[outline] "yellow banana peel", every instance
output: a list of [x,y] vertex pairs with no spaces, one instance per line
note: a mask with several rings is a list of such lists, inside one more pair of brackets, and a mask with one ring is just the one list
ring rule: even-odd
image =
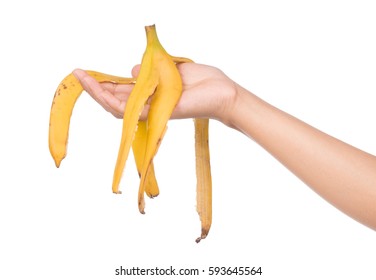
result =
[[210,163],[209,142],[208,133],[209,119],[194,119],[195,127],[195,142],[196,164],[197,190],[197,211],[200,217],[201,223],[201,236],[195,240],[198,243],[208,235],[211,226],[212,220],[212,184]]
[[[55,162],[56,167],[60,166],[61,162],[65,157],[67,153],[68,136],[69,130],[70,120],[74,106],[79,96],[81,95],[83,88],[80,83],[74,75],[71,73],[62,80],[57,89],[54,96],[50,112],[49,133],[49,146],[50,152]],[[108,82],[122,84],[130,84],[135,82],[135,78],[125,78],[88,70],[87,73],[99,82]]]
[[[139,177],[141,178],[141,172],[143,165],[145,151],[147,140],[147,121],[139,121],[138,126],[135,137],[133,141],[132,147],[136,164],[137,169]],[[159,195],[159,190],[157,182],[155,177],[154,168],[153,164],[151,164],[149,172],[150,175],[147,178],[145,184],[145,191],[147,195],[151,198],[155,197]]]
[[[141,67],[137,79],[119,77],[93,71],[86,71],[99,82],[109,82],[117,84],[134,84],[124,111],[122,135],[113,177],[112,189],[113,193],[121,193],[119,187],[123,171],[131,148],[132,148],[140,181],[138,196],[138,203],[139,211],[143,214],[145,209],[144,192],[151,198],[159,195],[159,189],[155,175],[153,161],[167,129],[167,124],[176,105],[179,101],[183,90],[181,76],[175,64],[181,63],[192,62],[189,58],[175,57],[168,54],[158,40],[155,25],[145,27],[147,42],[146,49],[142,58]],[[56,166],[59,167],[62,160],[66,156],[70,118],[76,101],[83,89],[79,81],[70,73],[60,84],[55,94],[51,109],[49,131],[49,147]],[[201,222],[201,236],[195,240],[198,242],[207,236],[212,222],[212,191],[208,137],[209,119],[195,119],[195,141],[197,188],[197,209]],[[146,120],[140,120],[140,116],[148,99],[150,106]]]

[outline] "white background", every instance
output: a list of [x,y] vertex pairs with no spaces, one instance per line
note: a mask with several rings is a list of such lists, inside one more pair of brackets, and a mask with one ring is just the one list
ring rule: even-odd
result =
[[[161,268],[197,268],[205,271],[198,279],[375,279],[376,233],[351,219],[323,200],[260,147],[245,136],[215,121],[210,124],[210,141],[214,195],[213,224],[208,238],[199,244],[194,242],[200,231],[200,223],[195,208],[195,177],[193,120],[172,121],[155,161],[157,176],[162,191],[158,198],[146,200],[146,215],[139,214],[137,207],[138,178],[131,156],[121,183],[122,195],[114,195],[111,191],[112,175],[121,134],[121,121],[106,112],[85,93],[79,98],[72,116],[68,156],[57,170],[48,151],[49,112],[55,89],[62,78],[76,68],[90,69],[129,77],[132,66],[140,62],[145,46],[144,26],[156,23],[159,39],[170,54],[192,58],[197,62],[216,66],[237,82],[272,104],[332,135],[376,155],[375,103],[376,85],[376,8],[370,1],[60,1],[3,1],[0,7],[1,48],[0,55],[1,92],[0,109],[1,134],[0,143],[0,279],[119,279],[132,277],[115,276],[115,269],[120,267]],[[262,276],[208,277],[209,266],[262,266]],[[153,279],[139,276],[133,279]]]

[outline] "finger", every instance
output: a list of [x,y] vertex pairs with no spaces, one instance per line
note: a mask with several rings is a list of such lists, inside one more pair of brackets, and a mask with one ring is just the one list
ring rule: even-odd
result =
[[114,114],[113,110],[108,104],[104,97],[112,96],[112,94],[107,90],[100,85],[94,78],[89,75],[83,70],[79,69],[75,69],[73,72],[74,75],[80,82],[85,91],[89,93],[91,97],[99,103],[105,110]]
[[134,86],[134,84],[124,84],[106,83],[101,83],[101,86],[105,89],[112,93],[114,95],[118,97],[124,96],[128,96],[132,90]]
[[[106,104],[109,109],[108,111],[113,114],[116,118],[123,118],[126,104],[128,99],[129,95],[119,95],[119,97],[108,92],[104,91],[102,97],[103,95],[103,100]],[[145,104],[145,105],[141,114],[140,115],[140,120],[146,120],[150,106],[149,104]]]
[[92,77],[83,70],[81,69],[76,69],[73,71],[73,75],[78,79],[82,86],[84,90],[90,94],[95,100],[99,102],[100,100],[100,91],[98,91],[98,87],[100,87],[99,83]]
[[136,64],[133,68],[131,74],[132,72],[132,77],[136,78],[138,75],[140,71],[141,66],[139,63],[137,66]]
[[109,110],[108,111],[118,118],[123,118],[123,113],[125,108],[126,102],[127,99],[123,100],[120,99],[116,97],[112,94],[107,91],[104,91],[102,97],[104,102]]
[[90,92],[91,90],[90,85],[93,78],[86,73],[87,72],[81,69],[76,69],[73,71],[73,75],[78,79],[85,91]]

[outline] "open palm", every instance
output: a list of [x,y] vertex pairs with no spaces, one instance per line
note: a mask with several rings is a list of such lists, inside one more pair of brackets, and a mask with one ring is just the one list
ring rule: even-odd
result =
[[[221,120],[232,103],[235,95],[236,87],[233,81],[217,68],[205,65],[193,63],[182,63],[177,66],[181,75],[183,84],[183,93],[171,117],[175,119],[188,118],[212,118]],[[123,118],[124,110],[129,96],[134,86],[133,84],[127,85],[108,83],[99,83],[84,71],[77,68],[73,73],[80,81],[85,90],[106,110],[118,118]],[[146,103],[144,109],[141,115],[141,119],[145,119],[150,106]],[[137,77],[140,69],[140,65],[136,65],[132,70],[132,76]]]

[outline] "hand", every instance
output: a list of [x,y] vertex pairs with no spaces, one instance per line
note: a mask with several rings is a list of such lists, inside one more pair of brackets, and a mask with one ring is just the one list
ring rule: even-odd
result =
[[[236,93],[236,84],[221,71],[214,67],[193,63],[183,63],[177,65],[182,78],[183,88],[183,94],[174,111],[171,118],[175,119],[190,118],[211,118],[226,122],[226,117],[234,102]],[[84,89],[87,92],[106,110],[118,118],[123,118],[124,111],[127,100],[134,86],[135,85],[124,85],[109,83],[99,83],[84,71],[76,68],[73,73],[78,78]],[[132,70],[132,76],[137,77],[140,69],[140,65],[136,65]],[[147,103],[141,115],[141,119],[146,119],[149,108]]]

